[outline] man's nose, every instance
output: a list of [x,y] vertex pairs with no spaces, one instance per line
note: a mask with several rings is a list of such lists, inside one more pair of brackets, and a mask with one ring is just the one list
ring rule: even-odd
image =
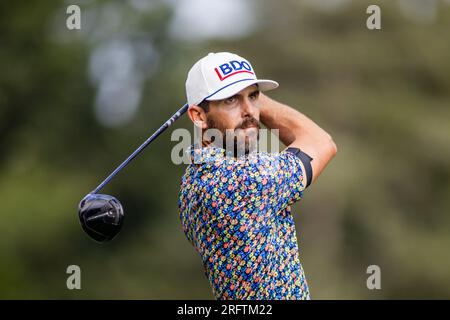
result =
[[247,117],[249,116],[253,117],[255,116],[256,108],[251,101],[248,100],[250,99],[244,98],[241,105],[242,107],[242,115],[243,117]]

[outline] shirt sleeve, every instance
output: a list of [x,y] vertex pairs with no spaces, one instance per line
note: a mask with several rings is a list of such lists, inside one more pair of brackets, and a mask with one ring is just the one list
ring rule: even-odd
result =
[[276,173],[279,183],[277,187],[277,194],[280,204],[285,207],[293,204],[301,199],[306,185],[306,176],[302,169],[302,163],[299,157],[298,157],[293,153],[285,150],[280,153],[278,157],[278,170]]
[[261,157],[257,163],[251,164],[247,167],[249,174],[250,181],[245,181],[240,187],[252,202],[256,202],[258,206],[263,203],[263,208],[278,212],[300,200],[303,195],[303,190],[305,187],[306,179],[301,166],[302,162],[297,156],[287,151],[283,151],[279,153]]

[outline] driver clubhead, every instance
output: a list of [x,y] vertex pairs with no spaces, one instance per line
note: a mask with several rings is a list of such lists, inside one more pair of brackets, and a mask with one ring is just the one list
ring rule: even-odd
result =
[[83,230],[93,239],[99,242],[111,241],[120,231],[124,220],[124,211],[120,202],[115,198],[109,195],[99,194],[89,194],[84,198],[82,199],[79,205],[79,217]]

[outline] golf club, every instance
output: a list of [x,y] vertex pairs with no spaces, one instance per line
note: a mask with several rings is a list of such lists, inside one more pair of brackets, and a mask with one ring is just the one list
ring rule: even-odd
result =
[[79,217],[83,230],[93,239],[99,242],[110,241],[120,232],[124,219],[124,212],[123,207],[119,201],[112,196],[98,193],[114,176],[124,168],[143,150],[182,115],[188,110],[188,104],[185,104],[169,119],[142,144],[124,161],[102,182],[91,192],[80,201],[78,209]]

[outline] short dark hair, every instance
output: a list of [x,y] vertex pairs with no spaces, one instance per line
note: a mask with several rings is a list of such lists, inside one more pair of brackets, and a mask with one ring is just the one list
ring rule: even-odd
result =
[[199,106],[206,112],[210,111],[209,110],[209,101],[205,100],[204,100],[197,105]]

